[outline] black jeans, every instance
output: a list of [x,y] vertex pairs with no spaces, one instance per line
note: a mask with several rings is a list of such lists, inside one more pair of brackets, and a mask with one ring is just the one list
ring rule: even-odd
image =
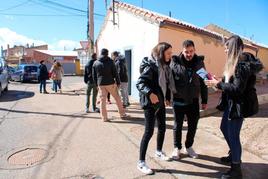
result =
[[144,161],[145,159],[146,152],[148,147],[148,144],[154,132],[155,120],[157,119],[158,128],[157,141],[157,150],[161,151],[162,149],[165,135],[166,127],[166,112],[165,107],[161,107],[157,109],[153,108],[154,107],[149,107],[149,108],[144,110],[145,118],[145,131],[143,137],[141,141],[140,148],[140,155],[139,159]]
[[174,147],[180,149],[182,149],[182,145],[181,141],[182,137],[182,130],[184,118],[185,114],[187,117],[188,129],[185,143],[185,147],[187,148],[192,147],[193,143],[194,143],[194,139],[196,132],[198,121],[200,116],[199,109],[199,104],[198,100],[195,100],[193,104],[183,106],[173,105],[174,111],[174,119],[175,117],[174,124],[173,133]]

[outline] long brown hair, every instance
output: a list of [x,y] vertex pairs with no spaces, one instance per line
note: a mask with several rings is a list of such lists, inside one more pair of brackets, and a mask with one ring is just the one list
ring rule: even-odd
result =
[[225,82],[229,82],[230,78],[235,75],[235,69],[238,62],[239,58],[241,55],[243,51],[244,45],[242,40],[239,36],[235,35],[234,35],[227,39],[227,40],[225,44],[228,50],[227,55],[227,60],[225,65],[224,72],[223,74],[225,78]]
[[165,54],[164,56],[165,51],[172,47],[169,43],[165,42],[161,42],[157,44],[152,50],[151,55],[163,65],[165,62]]

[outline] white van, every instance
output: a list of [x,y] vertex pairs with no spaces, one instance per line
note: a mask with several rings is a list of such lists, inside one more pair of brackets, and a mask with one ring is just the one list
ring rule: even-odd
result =
[[4,58],[3,60],[0,56],[0,97],[3,91],[8,91],[8,73],[7,66],[4,60]]

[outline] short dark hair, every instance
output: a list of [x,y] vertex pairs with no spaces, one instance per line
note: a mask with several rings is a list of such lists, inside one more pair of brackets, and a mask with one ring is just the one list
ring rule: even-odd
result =
[[42,60],[41,59],[40,64],[44,63],[44,60]]
[[108,50],[108,49],[103,48],[101,51],[101,55],[104,56],[108,56],[109,51]]
[[97,54],[95,53],[94,52],[91,56],[92,59],[96,59],[97,58]]
[[195,47],[194,42],[191,40],[185,40],[182,45],[184,47],[182,48],[187,48],[193,46],[191,47]]
[[119,52],[115,51],[111,53],[113,54],[112,55],[116,57],[120,56],[119,55]]

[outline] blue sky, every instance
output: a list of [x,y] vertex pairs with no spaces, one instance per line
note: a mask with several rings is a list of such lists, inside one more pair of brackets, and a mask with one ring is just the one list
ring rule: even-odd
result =
[[[87,22],[86,13],[82,12],[87,10],[87,0],[11,0],[13,1],[0,0],[0,44],[6,47],[6,43],[19,45],[33,42],[37,44],[48,43],[52,49],[63,50],[64,45],[68,49],[78,46],[80,40],[86,39]],[[253,38],[254,41],[268,45],[268,35],[267,31],[268,27],[268,1],[264,0],[245,1],[241,0],[231,1],[233,0],[202,0],[204,1],[190,0],[185,1],[179,0],[143,0],[143,7],[156,12],[167,15],[171,11],[173,17],[190,23],[200,27],[203,27],[210,23],[216,24],[224,28],[241,35],[249,38]],[[106,14],[104,0],[95,0],[95,13],[102,15]],[[96,38],[104,18],[96,14],[95,19],[95,38]],[[142,0],[124,0],[124,2],[138,6],[142,6]],[[74,10],[63,8],[53,4],[53,2],[59,3],[79,10]],[[109,5],[110,0],[107,1]]]

